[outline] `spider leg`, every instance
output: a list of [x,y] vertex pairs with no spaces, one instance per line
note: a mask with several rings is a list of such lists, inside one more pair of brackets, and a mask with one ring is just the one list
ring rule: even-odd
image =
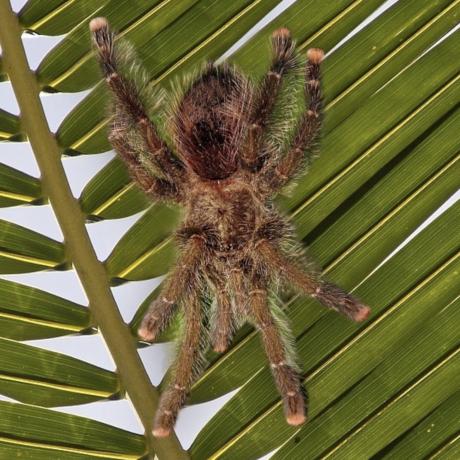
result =
[[294,175],[298,173],[304,163],[308,163],[313,155],[313,147],[319,136],[321,123],[321,100],[320,77],[320,64],[325,53],[320,49],[314,48],[307,51],[307,58],[305,90],[306,96],[309,100],[308,109],[303,115],[297,129],[296,133],[287,153],[277,162],[267,164],[260,174],[262,185],[268,186],[272,193],[277,190],[291,180]]
[[153,433],[155,437],[165,437],[169,435],[177,417],[179,411],[184,404],[188,392],[192,384],[196,374],[195,367],[201,348],[201,337],[202,325],[200,297],[195,293],[186,297],[185,308],[185,328],[184,337],[180,347],[178,355],[176,359],[174,376],[164,393],[162,394],[159,407],[155,417]]
[[[224,276],[220,281],[214,280],[216,287],[216,297],[217,303],[216,314],[213,320],[211,335],[211,342],[215,351],[221,353],[226,351],[231,341],[234,332],[247,318],[247,290],[244,281],[244,276],[242,268],[238,266],[233,267],[225,270]],[[223,278],[227,282],[221,282]]]
[[231,291],[233,295],[234,309],[234,313],[239,322],[247,316],[247,291],[245,290],[243,269],[237,267],[233,267],[228,274],[228,281]]
[[178,302],[180,298],[195,290],[199,281],[200,273],[200,267],[202,263],[203,251],[205,244],[205,238],[199,235],[194,235],[188,240],[176,265],[176,267],[168,277],[166,283],[159,296],[152,304],[144,317],[138,330],[138,335],[143,341],[152,342],[169,324],[173,315],[176,311]]
[[222,282],[217,284],[216,289],[216,302],[217,300],[216,313],[213,322],[211,332],[211,341],[214,351],[221,353],[226,351],[230,343],[234,329],[231,300],[230,297],[229,286]]
[[288,281],[295,285],[304,292],[312,297],[316,298],[319,302],[325,306],[335,310],[344,315],[357,322],[365,321],[369,315],[371,311],[369,307],[336,285],[332,283],[322,280],[317,275],[305,273],[289,260],[276,248],[266,240],[259,240],[256,247],[259,254],[267,265],[273,270],[277,272]]
[[305,409],[305,399],[301,385],[299,373],[292,365],[290,365],[285,343],[269,306],[266,284],[257,280],[253,280],[252,290],[249,293],[249,304],[250,314],[256,326],[260,331],[264,348],[277,386],[284,402],[284,411],[287,422],[291,425],[299,425],[305,422],[306,418]]
[[180,202],[182,198],[175,184],[165,179],[159,178],[148,172],[141,162],[133,147],[127,142],[126,137],[119,131],[113,129],[109,135],[109,140],[112,145],[120,157],[125,163],[132,178],[140,187],[141,189],[156,200],[167,200]]
[[275,31],[272,36],[272,50],[273,56],[271,65],[268,71],[261,81],[254,101],[249,119],[247,141],[242,153],[244,161],[247,167],[252,168],[257,167],[260,160],[259,156],[261,148],[261,142],[263,133],[266,127],[273,109],[282,84],[282,78],[298,64],[295,55],[295,45],[291,38],[290,31],[284,27]]
[[123,127],[123,135],[127,135],[131,129],[135,137],[140,137],[151,155],[146,158],[146,162],[150,161],[152,165],[151,169],[159,169],[166,179],[177,182],[183,177],[184,169],[181,163],[172,153],[160,137],[156,128],[148,117],[137,86],[134,80],[126,75],[119,69],[127,64],[132,66],[133,62],[126,62],[129,58],[118,52],[114,42],[115,36],[110,30],[107,20],[103,18],[95,18],[90,23],[90,28],[97,51],[99,61],[107,83],[113,94],[115,103],[115,115],[114,124]]

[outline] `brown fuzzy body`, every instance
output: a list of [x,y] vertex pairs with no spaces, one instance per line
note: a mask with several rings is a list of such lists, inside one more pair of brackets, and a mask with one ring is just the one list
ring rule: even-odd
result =
[[[290,226],[273,205],[273,198],[312,158],[321,122],[320,65],[324,55],[321,49],[310,49],[307,54],[304,89],[308,105],[297,125],[289,146],[275,141],[276,120],[272,116],[281,98],[283,80],[299,72],[299,61],[288,29],[280,29],[272,35],[273,60],[265,76],[256,86],[231,66],[208,64],[192,79],[173,105],[168,126],[175,151],[163,141],[148,114],[147,107],[156,105],[148,86],[137,78],[131,62],[127,74],[122,66],[132,59],[115,48],[114,37],[105,18],[97,18],[89,23],[102,69],[113,96],[113,117],[108,139],[126,164],[133,179],[152,199],[179,203],[185,211],[182,225],[176,234],[181,249],[176,265],[165,281],[160,296],[153,302],[137,333],[143,341],[153,341],[167,327],[176,311],[182,308],[185,319],[183,336],[171,382],[161,399],[153,431],[156,436],[168,436],[192,384],[202,366],[202,352],[210,341],[215,351],[222,352],[229,348],[235,328],[248,320],[258,329],[276,384],[283,399],[286,421],[292,425],[299,425],[307,419],[301,377],[291,344],[292,338],[275,295],[280,281],[289,283],[321,303],[356,321],[363,321],[370,313],[369,307],[310,269],[295,240]],[[288,105],[283,108],[287,114],[293,108]],[[205,318],[211,308],[211,318]]]
[[177,141],[177,148],[196,174],[204,179],[217,180],[225,179],[237,171],[239,161],[237,156],[239,143],[242,133],[241,117],[244,116],[240,102],[245,97],[242,78],[227,66],[219,67],[208,65],[206,69],[183,95],[176,109],[174,120],[174,130]]
[[233,258],[237,252],[240,257],[253,246],[257,239],[257,230],[264,226],[269,214],[262,197],[254,192],[250,182],[250,178],[242,174],[236,177],[232,177],[219,181],[206,181],[199,179],[193,184],[185,207],[186,211],[184,224],[185,228],[191,228],[195,232],[205,235],[210,248],[222,253],[229,258]]

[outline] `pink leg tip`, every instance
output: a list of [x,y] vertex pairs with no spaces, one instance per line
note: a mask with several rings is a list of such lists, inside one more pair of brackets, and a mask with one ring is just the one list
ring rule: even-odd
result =
[[153,429],[153,435],[158,438],[164,438],[170,435],[170,429],[163,427],[157,427]]
[[361,322],[367,319],[369,316],[371,312],[371,309],[367,306],[363,306],[356,312],[353,318],[355,322]]
[[90,31],[94,33],[95,32],[103,28],[108,27],[108,22],[106,18],[102,17],[97,17],[93,19],[92,19],[89,24]]
[[227,350],[227,346],[223,344],[215,344],[213,347],[214,352],[219,353],[223,353]]
[[154,334],[148,329],[145,327],[141,326],[138,330],[138,337],[142,340],[148,342],[152,342],[155,338]]
[[272,33],[272,37],[274,38],[278,38],[278,37],[285,40],[289,39],[291,36],[289,29],[285,28],[281,28],[276,30]]
[[306,417],[304,413],[303,412],[299,412],[299,413],[290,414],[286,416],[286,420],[288,424],[292,426],[296,426],[304,424],[306,421]]
[[322,49],[318,48],[312,48],[307,51],[307,57],[310,62],[314,64],[320,64],[322,61],[324,57],[324,52]]

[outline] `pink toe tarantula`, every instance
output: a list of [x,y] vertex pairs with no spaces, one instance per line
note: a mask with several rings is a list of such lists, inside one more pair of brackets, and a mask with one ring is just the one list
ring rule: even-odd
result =
[[[197,376],[204,348],[209,340],[215,352],[224,352],[230,344],[234,330],[248,320],[258,329],[275,381],[284,403],[285,418],[290,425],[301,425],[306,419],[305,399],[301,383],[301,375],[290,344],[292,340],[284,322],[276,295],[281,285],[289,284],[326,306],[356,321],[364,321],[370,313],[370,308],[337,286],[322,279],[317,270],[306,269],[307,261],[288,221],[274,206],[273,199],[309,163],[318,140],[321,119],[320,65],[324,52],[315,48],[308,50],[305,69],[288,29],[278,29],[272,36],[272,59],[269,68],[257,86],[231,65],[208,63],[184,84],[159,123],[159,89],[154,92],[126,44],[116,40],[105,18],[95,18],[89,24],[100,64],[113,98],[109,140],[138,185],[152,200],[180,204],[184,209],[184,218],[176,236],[180,252],[174,269],[169,273],[160,295],[152,304],[139,328],[138,335],[144,341],[153,342],[180,308],[184,317],[183,335],[171,381],[163,395],[155,417],[153,433],[159,437],[168,436],[193,382]],[[304,71],[304,90],[307,106],[291,134],[287,133],[285,120],[292,111],[294,89],[285,84]],[[291,101],[283,106],[283,94]]]

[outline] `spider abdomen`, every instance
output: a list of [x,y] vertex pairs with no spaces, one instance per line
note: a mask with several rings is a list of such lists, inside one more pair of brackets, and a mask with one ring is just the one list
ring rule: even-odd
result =
[[244,102],[244,91],[240,76],[232,69],[227,66],[217,66],[209,64],[206,71],[195,80],[179,102],[174,121],[174,128],[179,148],[183,155],[184,159],[199,177],[210,180],[220,180],[230,177],[239,167],[238,151],[239,143],[242,134],[241,121]]

